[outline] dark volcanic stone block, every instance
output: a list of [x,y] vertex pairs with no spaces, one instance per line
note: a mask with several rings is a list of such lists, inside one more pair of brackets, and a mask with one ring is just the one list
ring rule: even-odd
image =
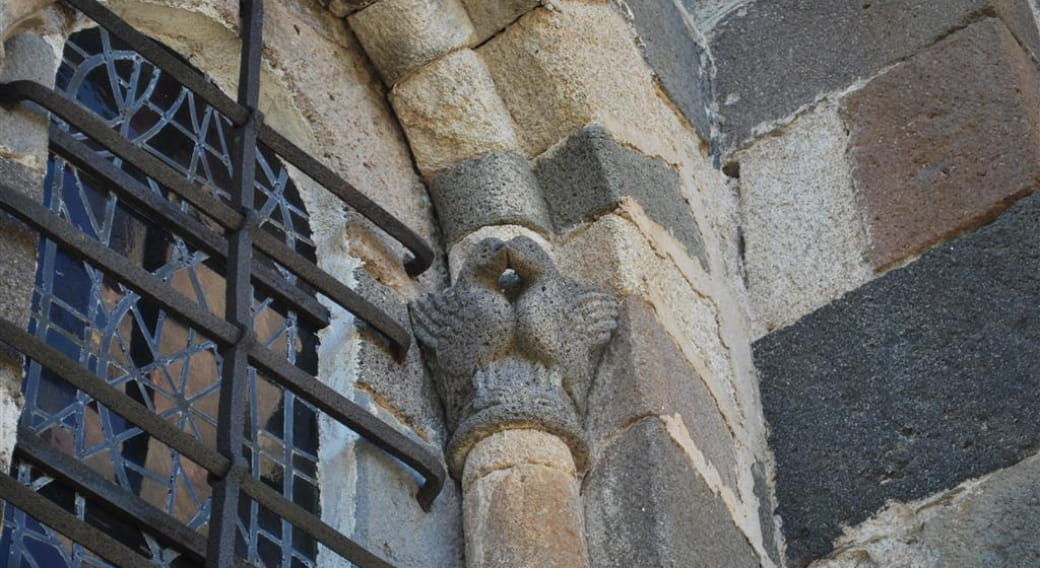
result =
[[702,138],[706,140],[710,138],[710,124],[708,107],[711,100],[709,75],[705,67],[706,62],[703,47],[698,44],[686,23],[681,8],[671,0],[629,0],[625,3],[632,13],[636,30],[643,43],[646,57],[669,97],[682,112]]
[[1023,459],[1040,448],[1040,241],[1040,193],[1022,200],[993,222],[970,234],[933,248],[914,263],[871,282],[787,328],[768,335],[754,345],[755,360],[761,376],[762,398],[776,464],[776,494],[791,564],[798,567],[830,551],[841,525],[862,523],[888,500],[906,501],[920,498]]
[[686,247],[688,255],[698,258],[706,269],[708,265],[700,229],[680,191],[679,175],[664,161],[651,158],[621,145],[601,126],[594,125],[580,129],[566,140],[562,146],[536,159],[535,171],[557,230],[564,230],[611,209],[626,196],[637,200],[651,219],[668,229]]
[[994,6],[1003,13],[1013,14],[1021,11],[1000,8],[1024,3],[1028,0],[784,0],[758,0],[728,14],[713,30],[709,48],[716,66],[715,88],[726,148],[732,149],[748,138],[756,125],[785,117],[824,93],[843,88],[860,79],[868,78],[885,66],[910,56]]
[[596,568],[669,567],[689,567],[710,566],[714,568],[758,567],[760,563],[752,547],[732,521],[728,510],[722,500],[713,493],[670,437],[663,424],[657,419],[644,419],[634,425],[607,450],[586,481],[584,492],[588,541],[591,563]]
[[681,415],[694,442],[708,460],[718,471],[724,483],[737,493],[735,441],[708,388],[671,338],[658,322],[652,305],[637,296],[625,297],[617,330],[603,357],[588,399],[588,407],[593,410],[586,418],[586,427],[595,452],[605,440],[611,439],[635,420],[645,416]]
[[875,267],[884,268],[991,217],[1005,207],[1008,200],[1040,184],[1040,71],[1002,22],[995,18],[987,18],[956,33],[878,77],[846,99],[842,110],[850,131],[849,153],[857,188],[863,193],[871,237],[870,258]]
[[526,158],[513,153],[487,153],[472,159],[465,160],[436,175],[429,184],[429,191],[434,203],[447,244],[454,243],[468,233],[487,225],[514,224],[524,226],[546,234],[551,227],[548,213],[538,187],[538,183]]

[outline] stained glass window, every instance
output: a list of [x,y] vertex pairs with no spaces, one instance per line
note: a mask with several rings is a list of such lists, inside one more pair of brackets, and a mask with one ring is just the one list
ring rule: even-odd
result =
[[[205,444],[214,446],[221,372],[220,351],[204,329],[191,328],[93,266],[63,252],[54,242],[41,238],[29,331]],[[67,41],[55,88],[102,118],[112,129],[222,198],[231,187],[230,121],[101,28],[92,28],[76,33]],[[58,449],[204,535],[211,511],[206,471],[34,363],[27,367],[22,424]],[[87,234],[136,262],[215,315],[224,317],[225,285],[222,265],[121,201],[104,183],[57,156],[50,156],[44,188],[44,205]],[[253,475],[307,510],[318,513],[317,452],[317,412],[313,407],[251,369],[245,451]],[[301,195],[278,160],[261,148],[257,155],[257,204],[264,229],[284,240],[286,245],[313,261],[315,252]],[[317,542],[251,500],[245,499],[239,512],[240,554],[256,564],[272,567],[314,566]],[[6,508],[0,554],[9,567],[109,566],[105,562],[10,505]],[[186,566],[174,550],[166,548],[145,528],[128,525],[78,493],[43,475],[25,461],[13,465],[16,478],[149,558],[155,566]],[[254,330],[259,341],[308,373],[317,374],[316,330],[276,301],[254,291]],[[118,158],[92,144],[101,155],[220,234],[221,227]],[[291,275],[258,253],[258,261],[278,271],[288,284],[296,285]]]

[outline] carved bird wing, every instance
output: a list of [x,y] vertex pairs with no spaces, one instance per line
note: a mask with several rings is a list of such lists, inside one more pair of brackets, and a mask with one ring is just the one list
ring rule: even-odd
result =
[[602,347],[609,342],[617,325],[619,310],[619,304],[613,296],[599,289],[572,281],[569,306],[567,316],[567,323],[561,331],[560,341],[563,346],[560,364],[562,368],[565,388],[577,405],[580,413],[584,413],[584,402],[598,364]]
[[[465,336],[473,331],[468,328],[469,319],[464,299],[467,294],[454,288],[449,288],[438,293],[427,295],[413,302],[410,310],[414,333],[418,341],[432,353],[441,371],[454,375],[461,374],[476,367],[475,362],[471,360],[476,354],[458,343],[469,343]],[[467,351],[471,351],[469,357],[464,357]]]

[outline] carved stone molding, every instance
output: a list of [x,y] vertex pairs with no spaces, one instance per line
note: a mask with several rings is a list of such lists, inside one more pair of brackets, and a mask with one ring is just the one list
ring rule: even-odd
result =
[[618,303],[610,293],[560,275],[549,255],[528,237],[517,237],[507,242],[492,237],[481,241],[464,264],[454,286],[411,303],[410,310],[415,334],[427,357],[439,395],[444,403],[449,429],[453,432],[447,453],[448,465],[454,475],[461,475],[468,451],[479,441],[493,433],[509,429],[536,429],[557,435],[569,445],[580,472],[586,467],[587,451],[581,426],[587,394],[604,345],[609,341],[617,325]]

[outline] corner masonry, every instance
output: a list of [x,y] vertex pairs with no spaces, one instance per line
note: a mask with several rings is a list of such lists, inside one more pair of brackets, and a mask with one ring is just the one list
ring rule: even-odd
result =
[[[776,566],[781,561],[768,480],[770,467],[750,348],[749,318],[740,269],[737,201],[726,178],[712,166],[708,146],[657,83],[624,10],[606,1],[502,2],[383,0],[365,5],[336,2],[386,84],[389,97],[432,198],[444,236],[453,286],[412,305],[412,322],[453,432],[445,457],[462,485],[468,566],[606,566],[639,564],[662,565]],[[573,334],[598,309],[603,320],[597,333]],[[561,362],[557,345],[565,336],[577,347]],[[586,343],[613,322],[616,309],[618,333]],[[577,311],[573,297],[596,299]],[[543,301],[554,317],[531,311]]]

